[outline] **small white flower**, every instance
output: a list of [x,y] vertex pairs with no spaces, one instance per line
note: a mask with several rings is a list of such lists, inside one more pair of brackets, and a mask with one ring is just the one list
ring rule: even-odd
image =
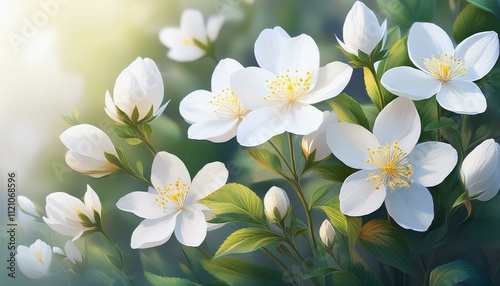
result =
[[319,234],[322,242],[326,247],[332,247],[335,237],[335,231],[332,225],[329,220],[325,219],[321,225],[319,230]]
[[273,186],[268,191],[264,197],[264,208],[266,216],[269,221],[273,222],[277,220],[274,212],[275,208],[279,211],[280,219],[284,219],[287,215],[289,211],[290,205],[289,199],[285,191],[279,187]]
[[444,180],[456,165],[458,158],[456,150],[450,145],[442,142],[427,142],[416,144],[421,131],[420,119],[414,104],[408,99],[401,97],[394,100],[385,107],[376,118],[373,129],[373,134],[361,126],[349,123],[336,123],[327,131],[327,142],[333,153],[337,158],[352,168],[361,169],[348,177],[342,185],[339,198],[341,211],[346,215],[355,216],[362,216],[373,212],[379,208],[384,202],[389,214],[401,227],[418,231],[426,231],[432,222],[434,215],[434,210],[432,196],[426,187],[436,186]]
[[69,128],[60,135],[60,139],[65,146],[69,149],[65,155],[66,162],[72,169],[95,178],[99,178],[108,175],[119,168],[107,160],[104,153],[106,152],[112,154],[117,155],[113,144],[107,134],[98,128],[94,126],[86,124],[81,124]]
[[420,100],[429,98],[435,94],[438,102],[444,109],[460,114],[476,114],[484,112],[487,105],[485,97],[477,85],[473,82],[482,78],[494,67],[499,55],[499,41],[497,33],[492,31],[477,33],[465,39],[455,48],[450,38],[443,29],[431,23],[414,23],[410,30],[408,38],[408,51],[410,59],[417,68],[407,67],[397,67],[389,70],[381,77],[381,82],[387,90],[399,96],[403,96],[415,100]]
[[324,159],[328,157],[331,153],[331,151],[327,144],[326,139],[326,131],[331,125],[340,122],[335,112],[331,111],[323,111],[323,121],[320,126],[317,130],[309,134],[304,136],[302,140],[302,148],[305,154],[309,156],[315,149],[316,151],[314,160],[319,161]]
[[[47,217],[42,217],[49,227],[60,234],[73,237],[73,241],[77,240],[85,231],[93,230],[100,219],[101,211],[101,204],[99,198],[92,188],[87,184],[87,190],[85,194],[83,202],[80,200],[64,192],[57,192],[49,194],[46,199],[46,211]],[[94,215],[94,212],[98,212],[99,218]],[[89,225],[88,221],[92,222]]]
[[120,73],[116,80],[113,92],[113,99],[107,90],[105,100],[105,111],[110,118],[119,123],[125,123],[117,108],[126,114],[129,119],[132,119],[133,109],[137,109],[138,115],[137,121],[141,121],[145,122],[150,121],[162,114],[168,103],[160,107],[163,100],[164,94],[164,88],[162,76],[155,62],[148,58],[143,59],[139,57]]
[[462,181],[466,188],[468,193],[473,199],[477,199],[481,201],[487,201],[493,198],[498,192],[500,188],[500,145],[492,139],[488,139],[483,142],[467,155],[462,164],[460,172]]
[[159,36],[161,43],[171,50],[166,54],[170,59],[181,62],[194,61],[204,56],[207,52],[212,44],[216,39],[220,29],[224,21],[224,17],[221,15],[210,17],[205,27],[204,17],[199,11],[191,9],[187,9],[182,14],[179,28],[175,27],[170,27],[164,28],[160,31]]
[[234,72],[230,80],[231,89],[236,93],[243,104],[252,110],[243,120],[237,131],[237,141],[244,146],[256,146],[265,142],[274,136],[286,132],[301,135],[306,135],[318,129],[323,119],[323,113],[312,105],[338,95],[348,83],[352,73],[352,68],[346,64],[338,62],[333,62],[320,69],[319,62],[319,51],[317,45],[310,36],[303,34],[292,38],[280,27],[273,28],[262,31],[255,43],[255,56],[258,63],[261,68],[251,67]]
[[151,174],[151,181],[154,187],[147,192],[139,191],[133,192],[121,198],[117,203],[117,207],[121,210],[131,212],[144,219],[134,231],[131,238],[131,247],[135,249],[155,247],[168,241],[174,232],[178,241],[187,246],[199,246],[205,239],[208,225],[207,221],[214,217],[214,213],[207,207],[199,203],[199,200],[218,189],[226,183],[228,176],[228,172],[223,163],[215,162],[205,165],[192,180],[183,162],[177,156],[164,152],[158,152],[154,159]]
[[337,38],[338,42],[344,50],[357,56],[359,50],[369,55],[370,55],[373,50],[386,35],[387,19],[380,25],[376,16],[365,4],[359,1],[356,1],[346,17],[343,28],[343,34],[344,42],[343,42]]
[[20,210],[29,215],[36,218],[40,218],[41,216],[34,204],[29,198],[20,195],[18,198],[17,198]]
[[23,273],[23,274],[32,279],[37,279],[45,277],[49,275],[49,268],[52,258],[52,251],[51,247],[44,242],[39,239],[29,247],[20,244],[17,248],[16,260],[18,264],[19,268]]
[[229,83],[230,77],[235,71],[243,69],[243,66],[233,59],[224,59],[219,62],[214,71],[212,77],[212,91],[197,90],[189,94],[181,101],[179,109],[180,113],[186,121],[192,124],[188,131],[188,137],[191,139],[206,139],[216,143],[225,142],[236,136],[237,129],[243,118],[247,115],[249,111],[240,101],[237,96],[230,88]]

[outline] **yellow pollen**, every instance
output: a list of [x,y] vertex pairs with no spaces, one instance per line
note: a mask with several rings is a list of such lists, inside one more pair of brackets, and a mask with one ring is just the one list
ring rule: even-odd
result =
[[233,91],[227,88],[221,90],[219,94],[212,95],[210,102],[214,107],[213,112],[217,114],[219,117],[223,117],[240,118],[244,117],[249,111],[246,106],[242,104]]
[[367,149],[369,153],[369,158],[366,162],[374,164],[376,168],[375,173],[370,173],[367,179],[367,182],[376,181],[375,189],[378,190],[382,184],[391,189],[392,193],[397,188],[409,188],[412,183],[411,177],[413,173],[413,168],[411,164],[409,164],[409,158],[405,155],[408,155],[398,146],[398,141],[394,141],[393,145],[387,144],[384,147],[380,146],[375,150],[368,148]]
[[166,203],[173,203],[182,208],[184,207],[185,200],[190,188],[186,183],[181,182],[179,177],[175,182],[165,186],[157,188],[159,195],[155,200],[157,205],[165,211],[167,210]]
[[38,251],[37,251],[33,254],[35,254],[35,258],[43,265],[44,265],[42,254],[42,252]]
[[276,75],[275,79],[271,81],[267,81],[270,94],[262,98],[265,100],[271,99],[280,101],[284,101],[288,103],[292,103],[300,99],[303,95],[309,91],[312,77],[311,72],[307,72],[304,74],[299,74],[299,70],[295,70],[294,73],[289,70],[287,70],[286,74],[282,75]]
[[193,41],[190,39],[184,39],[183,38],[182,43],[187,46],[192,45],[193,45]]
[[431,58],[432,59],[424,58],[421,59],[428,70],[433,76],[443,82],[449,81],[453,78],[458,77],[465,77],[467,74],[467,69],[460,60],[446,53],[439,53],[439,58],[436,58],[433,54]]

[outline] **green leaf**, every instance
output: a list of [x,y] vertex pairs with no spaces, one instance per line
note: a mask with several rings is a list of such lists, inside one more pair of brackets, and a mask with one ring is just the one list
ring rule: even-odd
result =
[[145,277],[152,285],[157,286],[171,285],[174,286],[200,286],[202,285],[191,281],[187,279],[174,277],[167,277],[161,276],[145,271],[144,274]]
[[325,199],[331,200],[330,199],[332,198],[329,198],[332,193],[334,193],[334,189],[333,191],[334,186],[331,184],[327,185],[325,185],[320,187],[312,194],[311,199],[310,199],[308,204],[311,210],[314,206],[315,206],[319,205],[323,203],[326,203]]
[[[500,118],[500,67],[496,67],[491,70],[487,75],[480,80],[476,82],[485,96],[487,100],[487,104],[488,108],[494,115],[497,120]],[[500,27],[500,23],[499,25],[496,27]]]
[[327,267],[323,267],[321,268],[317,268],[307,273],[303,278],[304,279],[310,279],[315,277],[324,276],[336,271],[338,271],[334,268]]
[[333,278],[333,285],[348,286],[381,286],[383,285],[378,278],[374,273],[366,269],[363,265],[359,264],[355,264],[347,268],[347,270],[337,271],[332,274]]
[[364,81],[366,88],[367,93],[369,96],[371,100],[378,109],[378,110],[382,110],[384,106],[383,105],[388,103],[384,103],[381,100],[382,96],[381,85],[376,77],[370,69],[366,67],[363,68],[364,74]]
[[72,108],[69,115],[62,115],[63,120],[68,124],[72,126],[74,126],[82,123],[82,119],[84,117],[79,113],[77,109],[73,108]]
[[140,124],[138,128],[144,133],[144,134],[147,139],[150,140],[152,135],[152,127],[151,129],[150,125],[146,124],[142,124],[141,126]]
[[113,127],[113,131],[114,131],[116,135],[122,138],[128,139],[132,138],[136,138],[138,136],[134,133],[136,132],[130,127],[125,125],[114,125]]
[[458,130],[458,127],[454,120],[450,118],[446,117],[440,117],[440,121],[435,121],[431,122],[425,126],[424,131],[430,131],[442,129],[450,129],[455,131]]
[[214,211],[217,215],[225,213],[233,213],[246,215],[249,218],[258,223],[265,223],[262,201],[255,193],[245,186],[239,184],[231,183],[222,187],[201,200],[200,202]]
[[142,162],[138,160],[136,163],[136,167],[138,172],[142,177],[144,173],[144,168]]
[[437,267],[430,273],[429,282],[429,286],[465,285],[494,285],[486,277],[476,266],[469,262],[462,260],[456,260],[443,265]]
[[347,177],[356,172],[356,169],[354,169],[342,164],[337,164],[333,165],[318,165],[313,168],[318,175],[322,178],[326,180],[332,181],[334,182],[343,183]]
[[279,174],[283,173],[282,172],[281,163],[279,157],[268,150],[267,149],[257,148],[251,148],[247,150],[247,151],[252,158],[253,158],[260,164],[264,167],[270,170]]
[[120,260],[119,260],[113,256],[111,255],[106,255],[106,257],[111,264],[116,268],[120,270],[124,267]]
[[436,12],[436,0],[377,0],[378,5],[383,13],[387,18],[396,23],[403,28],[406,29],[410,28],[413,23],[418,22],[430,22],[433,18]]
[[104,154],[107,160],[111,163],[119,167],[121,167],[123,166],[119,158],[115,155],[110,153],[104,152]]
[[368,121],[362,109],[360,104],[346,93],[342,93],[328,101],[329,104],[335,112],[341,122],[347,122],[357,124],[362,126],[369,130],[370,128]]
[[426,253],[426,252],[443,244],[447,241],[447,235],[449,227],[448,224],[445,224],[429,232],[422,240],[419,244],[413,251],[412,256],[415,257],[422,254]]
[[137,106],[135,106],[132,112],[130,120],[131,120],[133,124],[137,124],[139,117],[139,112]]
[[377,74],[379,78],[388,70],[395,67],[402,66],[411,66],[413,65],[409,57],[408,52],[407,41],[407,37],[403,37],[396,42],[389,51],[387,58],[381,61],[379,65],[377,70]]
[[[436,101],[435,96],[431,97],[431,98],[414,102],[418,112],[420,116],[421,126],[425,127],[432,122],[437,121],[437,107],[438,103]],[[435,140],[434,132],[427,132],[422,129],[420,138],[424,141],[429,140]]]
[[497,0],[466,0],[470,3],[486,11],[493,13],[498,17],[500,17],[500,2]]
[[350,272],[341,270],[343,271],[337,271],[332,274],[333,278],[333,285],[344,286],[365,286],[358,277],[354,274]]
[[462,42],[464,39],[470,36],[479,32],[488,31],[493,31],[500,32],[500,19],[493,14],[480,9],[473,5],[469,4],[462,10],[456,19],[454,23],[453,30],[453,36],[454,40],[458,43]]
[[397,268],[402,271],[409,274],[413,274],[413,269],[411,261],[411,254],[405,238],[402,233],[385,221],[378,219],[367,222],[361,229],[358,240],[359,245],[378,260],[381,262]]
[[280,236],[266,229],[251,227],[237,230],[230,235],[226,239],[222,244],[214,255],[214,259],[222,257],[226,255],[237,253],[246,253],[254,251],[266,246],[267,245],[273,243],[279,243],[285,240]]
[[210,273],[219,279],[222,280],[230,285],[248,286],[261,285],[287,285],[283,280],[283,274],[271,269],[253,264],[236,258],[228,257],[224,257],[216,260],[202,260],[201,263],[204,268]]

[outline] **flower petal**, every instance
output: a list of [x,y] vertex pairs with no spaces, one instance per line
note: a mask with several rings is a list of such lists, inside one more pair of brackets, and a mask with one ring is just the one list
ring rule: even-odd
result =
[[216,94],[221,93],[225,89],[230,87],[230,77],[235,71],[240,70],[244,68],[240,63],[233,59],[227,58],[220,61],[215,68],[212,75],[211,82],[211,86],[212,92]]
[[169,58],[175,61],[182,62],[187,62],[196,60],[204,56],[205,55],[205,51],[201,49],[196,46],[181,46],[183,47],[170,49],[167,55]]
[[420,100],[429,98],[441,90],[441,81],[426,73],[414,68],[403,66],[390,69],[384,73],[381,79],[381,84],[390,92],[396,95],[406,97],[412,100]]
[[300,73],[313,72],[319,68],[320,61],[319,63],[320,56],[318,47],[315,42],[310,36],[303,34],[298,36],[284,41],[282,48],[279,53],[276,62],[276,74],[283,75],[290,71],[298,70]]
[[380,207],[386,197],[386,190],[384,185],[382,184],[379,189],[375,189],[376,181],[366,182],[371,170],[361,170],[347,177],[342,185],[339,196],[340,202],[340,210],[345,214],[351,216],[363,216],[372,213]]
[[307,104],[294,103],[296,104],[290,104],[285,112],[286,112],[284,124],[286,125],[285,128],[288,132],[299,135],[306,135],[312,132],[317,130],[321,124],[323,120],[323,113],[315,107]]
[[235,93],[243,104],[250,109],[253,110],[268,106],[277,105],[273,100],[264,100],[264,98],[270,94],[270,92],[267,81],[271,82],[276,76],[270,72],[264,69],[253,67],[249,67],[235,72],[231,75],[230,82],[230,87]]
[[116,107],[114,103],[108,90],[107,89],[105,96],[105,111],[110,118],[116,122],[121,123],[123,122],[118,118],[117,113]]
[[178,215],[177,220],[175,227],[175,235],[178,241],[182,244],[188,246],[194,247],[198,247],[204,240],[206,236],[207,232],[207,223],[205,219],[205,216],[202,211],[195,208],[191,209],[187,208],[189,209],[185,209]]
[[380,112],[375,121],[373,129],[373,133],[381,145],[392,144],[396,141],[402,150],[406,153],[410,153],[413,148],[416,144],[420,136],[421,128],[420,118],[413,102],[405,97],[400,97],[391,102]]
[[226,183],[229,175],[228,171],[223,163],[219,162],[211,162],[213,163],[206,164],[196,175],[193,179],[190,190],[188,194],[188,203],[190,202],[194,203],[220,188]]
[[190,176],[183,162],[176,156],[167,152],[162,151],[157,153],[153,161],[151,175],[151,181],[153,185],[156,189],[173,184],[178,180],[182,183],[189,185],[191,184]]
[[210,41],[215,41],[223,24],[225,20],[224,16],[222,15],[216,15],[218,16],[213,16],[208,19],[207,24],[207,35]]
[[146,219],[142,221],[132,234],[131,241],[131,249],[143,249],[158,246],[164,243],[169,240],[174,230],[177,218],[179,211],[173,215],[156,219]]
[[472,35],[464,40],[456,47],[455,54],[455,58],[461,60],[464,66],[467,67],[466,76],[466,80],[475,81],[485,76],[494,66],[499,56],[499,41],[497,33],[492,31],[487,32],[483,32]]
[[79,172],[90,176],[95,178],[99,178],[108,175],[118,168],[115,165],[106,161],[95,159],[91,157],[81,155],[77,153],[71,151],[67,151],[65,158],[66,164],[74,170]]
[[450,145],[446,143],[432,141],[418,144],[408,156],[413,168],[413,174],[411,178],[415,183],[428,187],[436,186],[444,180],[451,172],[457,163],[458,158],[457,151]]
[[158,194],[154,194],[147,192],[135,191],[137,192],[132,192],[119,199],[116,205],[120,210],[134,213],[136,215],[142,218],[149,219],[156,219],[162,217],[166,215],[172,215],[172,211],[173,212],[177,211],[169,208],[165,210],[170,212],[164,212],[156,203],[156,199],[158,198]]
[[333,97],[339,94],[346,86],[348,84],[352,74],[353,69],[349,65],[339,62],[332,62],[325,66],[320,68],[318,72],[318,76],[314,88],[308,93],[300,99],[300,102],[312,104],[320,102]]
[[219,119],[196,123],[190,126],[188,130],[188,139],[209,140],[215,143],[225,142],[236,136],[237,128],[238,118],[230,119]]
[[357,55],[359,50],[369,55],[380,41],[381,41],[385,31],[381,29],[379,22],[375,14],[363,3],[359,1],[356,1],[346,17],[343,28],[343,35],[346,45],[355,51],[354,55]]
[[196,90],[187,95],[180,103],[179,107],[179,111],[185,121],[191,124],[211,120],[218,118],[215,114],[213,106],[210,102],[213,96],[213,93],[203,90]]
[[437,101],[443,108],[458,114],[463,114],[472,115],[481,113],[485,111],[487,106],[486,99],[482,92],[476,84],[472,82],[463,80],[452,80],[443,84],[441,89],[436,96]]
[[93,210],[97,211],[100,216],[101,212],[101,203],[99,198],[95,191],[89,186],[91,185],[87,185],[87,189],[85,194],[84,197],[84,202],[88,209],[90,213],[93,213]]
[[284,42],[291,37],[280,27],[276,27],[272,29],[266,29],[261,32],[257,39],[255,43],[254,48],[255,57],[257,62],[260,67],[269,71],[276,74],[276,62],[279,54],[283,47]]
[[418,22],[413,24],[410,30],[408,38],[408,51],[410,59],[418,68],[426,72],[427,70],[422,59],[431,59],[433,55],[434,57],[439,58],[440,53],[452,55],[454,54],[454,49],[452,41],[445,31],[438,26],[432,23],[424,23]]
[[70,127],[60,135],[60,139],[65,146],[70,150],[76,153],[103,161],[108,162],[104,155],[105,152],[117,155],[113,144],[107,134],[97,127],[87,124],[81,124]]
[[371,169],[375,167],[371,164],[366,162],[369,157],[369,153],[366,148],[376,149],[380,145],[375,136],[367,130],[359,125],[348,123],[340,123],[334,124],[327,131],[326,136],[328,145],[335,156],[345,164],[353,168],[362,169]]
[[286,121],[283,115],[284,113],[278,108],[270,106],[258,109],[251,112],[245,117],[239,126],[237,132],[237,140],[240,145],[245,146],[256,146],[264,143],[274,136],[285,132],[287,126]]
[[427,188],[417,183],[411,185],[409,189],[398,189],[393,192],[387,192],[387,195],[385,199],[385,205],[390,216],[403,228],[422,232],[427,230],[433,221],[434,215],[434,206],[432,197]]
[[166,27],[168,28],[163,28],[159,33],[159,38],[160,42],[168,48],[173,49],[171,48],[176,48],[180,46],[182,46],[182,37],[181,32],[179,28],[171,27]]
[[182,36],[188,39],[195,39],[206,45],[207,43],[207,37],[203,15],[197,10],[191,9],[187,9],[182,13],[180,23],[180,27]]

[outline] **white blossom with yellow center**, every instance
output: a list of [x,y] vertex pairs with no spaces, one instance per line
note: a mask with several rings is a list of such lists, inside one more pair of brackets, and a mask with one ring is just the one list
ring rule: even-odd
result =
[[154,188],[150,188],[148,192],[140,191],[133,192],[121,198],[117,203],[117,207],[124,211],[131,212],[144,219],[134,231],[131,238],[131,248],[148,248],[160,245],[169,240],[174,232],[179,242],[187,246],[198,246],[205,240],[206,232],[214,226],[206,222],[213,217],[213,212],[198,201],[227,183],[228,172],[223,163],[215,162],[205,165],[192,180],[183,162],[177,156],[164,152],[158,152],[154,159],[152,168],[151,181]]
[[451,145],[440,142],[426,142],[417,144],[421,130],[420,119],[414,104],[408,99],[401,97],[394,100],[385,107],[376,118],[372,133],[361,126],[349,123],[334,123],[327,132],[327,142],[333,154],[346,165],[359,170],[348,177],[342,185],[339,197],[341,210],[344,214],[352,216],[362,216],[373,212],[379,208],[384,202],[389,214],[401,227],[418,231],[426,231],[432,222],[434,216],[432,196],[426,187],[432,187],[442,182],[454,168],[458,159],[457,152]]
[[225,142],[236,136],[237,129],[242,120],[249,112],[248,108],[239,100],[238,96],[230,87],[229,81],[232,74],[237,71],[243,69],[243,66],[233,59],[223,59],[218,64],[214,70],[212,77],[212,91],[201,90],[197,90],[189,94],[181,101],[179,109],[180,113],[187,122],[192,124],[187,132],[190,139],[207,140],[217,143]]
[[324,119],[321,111],[311,105],[336,96],[341,92],[347,84],[352,74],[352,68],[343,63],[333,62],[323,67],[319,67],[319,49],[312,38],[304,34],[292,38],[280,27],[273,28],[262,31],[255,43],[255,55],[260,68],[251,67],[236,71],[231,77],[230,86],[244,105],[248,107],[251,111],[243,120],[237,130],[237,141],[244,146],[256,146],[265,142],[274,136],[286,132],[301,135],[306,135],[318,129]]
[[483,93],[474,82],[485,76],[493,67],[499,57],[499,42],[497,33],[492,31],[477,33],[465,39],[455,48],[449,36],[439,27],[431,23],[415,23],[410,30],[408,38],[408,52],[411,60],[417,69],[405,66],[390,69],[382,76],[381,81],[385,88],[394,94],[416,100],[428,99],[435,94],[438,102],[443,108],[459,114],[476,114],[484,112],[487,104]]

